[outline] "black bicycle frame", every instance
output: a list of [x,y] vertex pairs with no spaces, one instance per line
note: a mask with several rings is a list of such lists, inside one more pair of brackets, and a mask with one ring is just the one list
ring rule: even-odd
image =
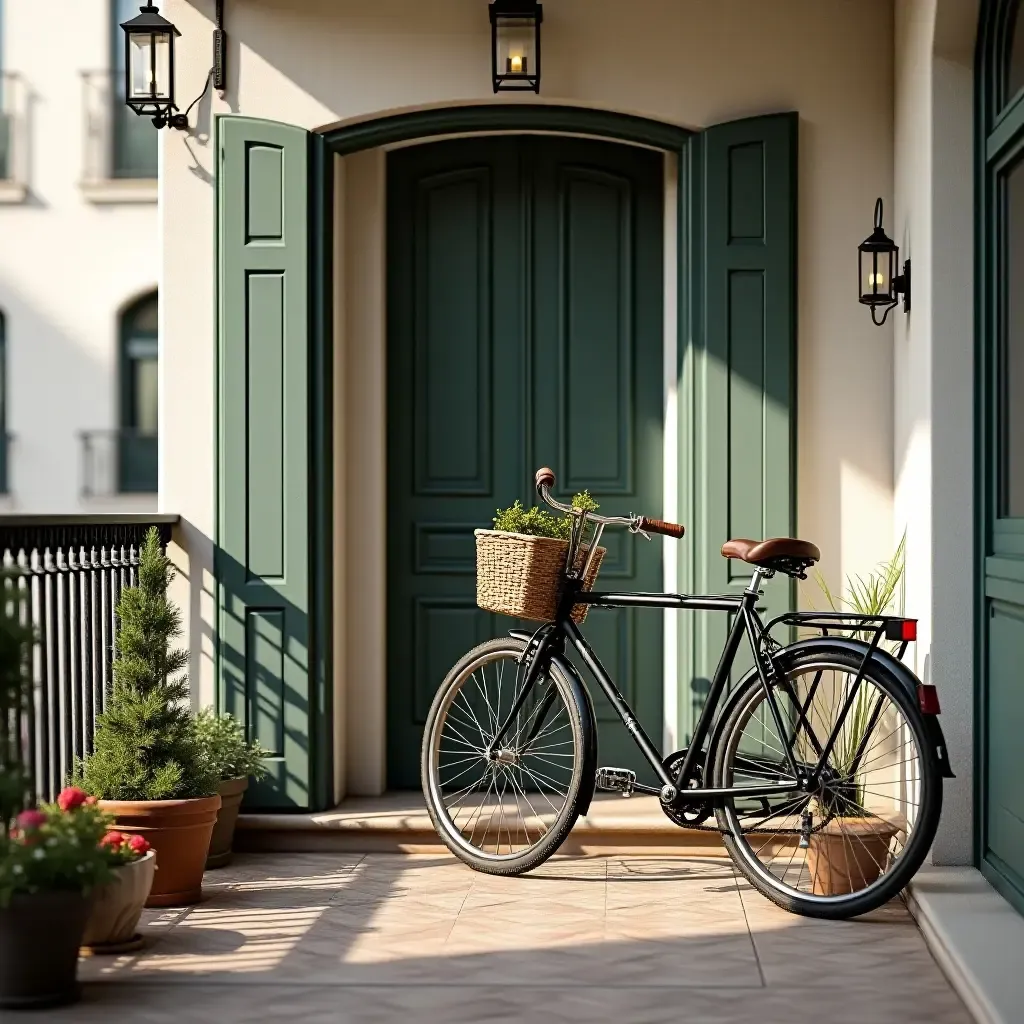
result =
[[[529,652],[523,684],[507,718],[492,740],[489,753],[498,748],[552,655],[562,652],[567,638],[593,676],[660,781],[662,799],[672,803],[733,795],[765,797],[806,788],[793,753],[795,738],[789,739],[769,681],[775,670],[762,655],[761,640],[765,630],[755,609],[762,572],[758,572],[742,595],[713,597],[658,593],[610,593],[583,591],[576,585],[567,586],[559,608],[558,619],[535,633],[535,648]],[[735,617],[684,760],[672,778],[665,769],[663,758],[570,615],[577,604],[611,608],[636,607],[731,612]],[[776,783],[724,788],[683,788],[712,729],[716,713],[744,633],[746,634],[779,736],[786,739],[786,756],[792,777]],[[548,708],[540,708],[536,718],[541,719]]]
[[[584,591],[578,579],[566,576],[556,620],[537,629],[524,655],[525,671],[522,686],[507,718],[489,745],[488,754],[493,756],[552,657],[563,654],[567,638],[595,679],[661,783],[660,791],[636,783],[636,790],[657,793],[664,802],[678,808],[694,801],[730,796],[763,797],[797,791],[811,792],[817,784],[858,693],[868,666],[883,637],[903,642],[897,657],[901,659],[909,641],[904,626],[916,623],[900,616],[789,612],[763,624],[756,610],[760,582],[773,573],[757,568],[748,587],[738,596],[693,596],[663,593],[617,593]],[[663,758],[572,618],[572,609],[580,604],[610,608],[656,608],[733,613],[734,618],[691,741],[673,779],[667,772]],[[778,782],[736,787],[686,787],[711,732],[743,635],[748,639],[759,679],[779,737],[783,740],[790,776]],[[764,649],[772,628],[779,624],[814,628],[827,637],[830,632],[872,634],[854,681],[824,747],[819,744],[806,717],[821,675],[814,680],[802,705],[785,676],[778,673]],[[794,750],[800,726],[805,724],[818,762],[813,766],[796,762]],[[786,689],[797,712],[791,736],[773,693],[772,681]],[[554,698],[553,690],[543,697],[527,742],[536,734]],[[870,728],[862,739],[853,761],[855,769],[862,757]],[[872,728],[882,708],[881,694],[869,718]]]

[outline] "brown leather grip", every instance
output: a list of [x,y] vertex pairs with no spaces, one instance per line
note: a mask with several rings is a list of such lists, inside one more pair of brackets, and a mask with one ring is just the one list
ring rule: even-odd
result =
[[555,474],[549,467],[543,467],[536,472],[535,479],[535,485],[538,489],[542,486],[553,487],[555,483]]
[[645,517],[641,517],[639,527],[642,530],[651,533],[659,534],[678,539],[683,538],[685,531],[685,527],[681,525]]

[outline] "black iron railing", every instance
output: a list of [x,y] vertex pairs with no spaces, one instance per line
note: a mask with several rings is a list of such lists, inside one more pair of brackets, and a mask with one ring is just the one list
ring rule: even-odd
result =
[[112,668],[117,632],[116,608],[123,587],[135,585],[141,544],[150,526],[157,526],[165,547],[178,516],[136,515],[99,516],[0,516],[0,549],[5,567],[19,571],[18,585],[24,592],[23,617],[36,633],[32,659],[34,697],[23,730],[22,746],[36,797],[51,800],[63,786],[77,759],[91,751],[97,715],[103,712],[112,686]]

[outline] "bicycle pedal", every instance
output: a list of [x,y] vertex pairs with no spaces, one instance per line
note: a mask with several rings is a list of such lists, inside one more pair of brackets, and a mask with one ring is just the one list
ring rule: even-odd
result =
[[596,779],[596,788],[602,791],[620,792],[624,798],[629,798],[633,793],[636,782],[636,773],[630,769],[608,767],[597,768]]

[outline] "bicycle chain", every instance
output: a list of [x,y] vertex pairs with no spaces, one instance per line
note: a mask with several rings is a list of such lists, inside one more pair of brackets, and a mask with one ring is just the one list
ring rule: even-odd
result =
[[[717,824],[703,824],[708,818],[714,816],[714,806],[709,798],[696,806],[682,809],[671,808],[662,803],[661,808],[669,819],[681,827],[695,830],[721,833],[728,831]],[[674,776],[687,752],[685,748],[668,756],[663,763],[668,775]],[[704,765],[704,751],[697,755],[694,771],[690,778],[691,789],[703,785]],[[820,822],[813,825],[805,834],[809,835],[817,833],[838,816],[831,810]],[[800,828],[780,828],[772,831],[778,835],[804,835],[804,830]],[[696,814],[695,819],[688,819],[687,814]]]

